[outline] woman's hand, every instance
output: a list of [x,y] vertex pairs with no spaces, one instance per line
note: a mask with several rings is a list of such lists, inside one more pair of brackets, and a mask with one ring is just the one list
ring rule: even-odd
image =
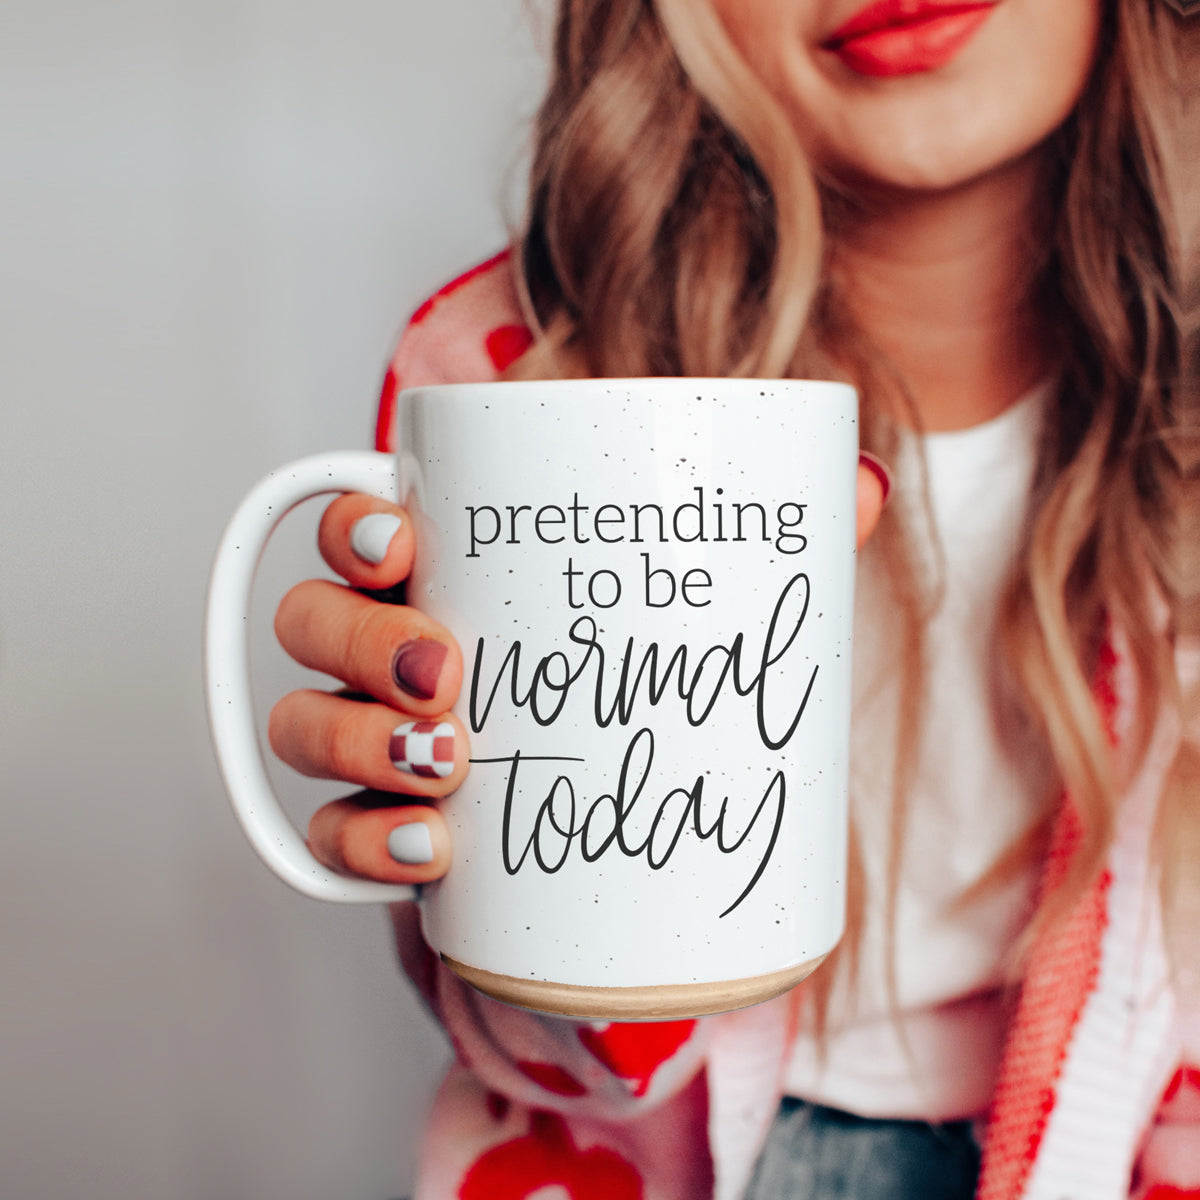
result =
[[[268,736],[277,756],[304,775],[350,782],[368,790],[320,807],[309,824],[309,846],[317,858],[333,869],[385,882],[422,883],[442,877],[451,864],[449,831],[433,802],[458,788],[466,774],[469,755],[467,732],[451,711],[460,690],[463,672],[461,651],[446,628],[411,607],[381,603],[353,589],[390,589],[408,577],[416,551],[412,523],[401,508],[364,495],[347,495],[332,502],[320,525],[319,547],[326,562],[349,586],[316,579],[300,584],[285,596],[275,618],[276,631],[283,648],[300,663],[344,681],[345,689],[335,693],[304,689],[284,697],[272,711]],[[857,541],[860,548],[878,524],[890,484],[886,468],[878,460],[863,454],[858,468]]]
[[307,689],[286,695],[273,709],[268,729],[271,746],[280,758],[304,775],[355,783],[369,790],[321,807],[310,822],[307,840],[316,857],[333,869],[385,882],[418,883],[440,878],[448,868],[452,851],[445,823],[432,803],[457,788],[466,774],[469,751],[466,731],[451,711],[462,681],[462,655],[446,628],[411,607],[382,603],[353,589],[389,589],[408,577],[415,550],[412,522],[402,508],[363,495],[347,495],[332,502],[321,521],[318,542],[323,558],[350,586],[312,579],[290,590],[279,606],[274,625],[282,646],[297,662],[342,680],[346,688],[333,693]]
[[857,476],[857,503],[856,546],[860,549],[874,532],[890,493],[892,484],[890,472],[884,463],[877,457],[866,452],[860,452]]

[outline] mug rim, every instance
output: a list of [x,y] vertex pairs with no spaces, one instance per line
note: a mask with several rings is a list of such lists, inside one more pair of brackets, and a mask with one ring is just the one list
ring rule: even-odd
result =
[[702,390],[722,388],[740,392],[757,390],[766,397],[768,388],[792,392],[808,391],[857,400],[859,390],[849,382],[830,379],[747,377],[654,376],[634,377],[622,376],[524,380],[499,380],[416,384],[398,389],[397,398],[418,393],[451,394],[468,395],[473,392],[484,391],[493,395],[498,391],[521,392],[561,392],[565,390],[579,389],[603,395],[616,390],[645,391],[652,387],[662,387],[673,392],[698,387]]

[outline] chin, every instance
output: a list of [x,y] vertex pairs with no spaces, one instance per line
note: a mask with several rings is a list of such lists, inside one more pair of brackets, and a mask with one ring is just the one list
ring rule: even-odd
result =
[[937,139],[914,139],[899,132],[889,137],[886,132],[870,146],[860,145],[855,155],[817,154],[827,165],[826,174],[836,182],[855,190],[894,192],[945,192],[962,188],[1004,172],[1019,164],[1026,165],[1035,158],[1056,126],[1051,126],[1026,137],[1007,140],[992,130],[974,130],[960,139],[946,137],[944,129]]

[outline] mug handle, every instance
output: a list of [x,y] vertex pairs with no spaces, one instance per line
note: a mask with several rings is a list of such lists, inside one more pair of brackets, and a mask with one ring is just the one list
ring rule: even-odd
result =
[[416,899],[418,889],[338,875],[318,861],[285,813],[272,788],[255,724],[249,674],[249,606],[255,574],[269,538],[285,515],[304,500],[330,493],[361,492],[394,501],[397,495],[396,466],[392,455],[370,452],[343,452],[300,459],[270,474],[252,489],[234,514],[218,547],[210,584],[207,607],[205,649],[207,702],[212,736],[221,773],[238,820],[260,858],[284,881],[309,897],[340,902],[387,902]]

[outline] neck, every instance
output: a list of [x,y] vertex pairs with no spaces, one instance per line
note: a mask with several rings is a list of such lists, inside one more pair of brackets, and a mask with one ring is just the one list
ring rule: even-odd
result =
[[930,431],[966,428],[998,416],[1047,374],[1053,361],[1051,337],[1033,290],[1043,244],[1037,233],[1038,159],[1033,154],[961,187],[940,192],[875,194],[837,219],[834,265],[844,302],[852,318],[896,370],[910,392],[920,426]]

